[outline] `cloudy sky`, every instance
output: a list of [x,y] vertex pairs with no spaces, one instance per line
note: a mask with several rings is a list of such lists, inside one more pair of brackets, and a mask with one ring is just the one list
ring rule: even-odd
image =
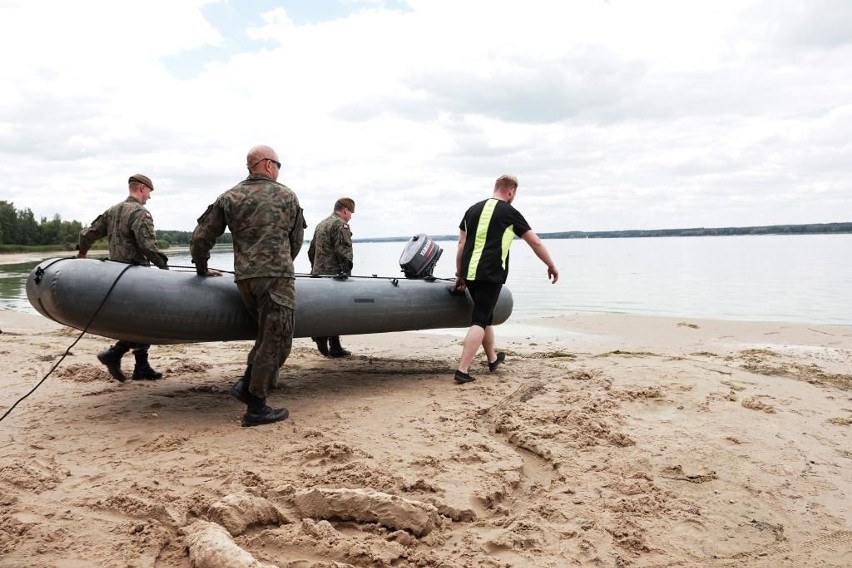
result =
[[489,196],[496,176],[515,173],[522,183],[515,203],[537,232],[731,226],[852,221],[852,2],[845,0],[211,0],[41,0],[0,0],[0,198],[41,216],[88,221],[126,195],[126,178],[137,171],[151,176],[156,189],[148,206],[159,229],[191,230],[210,201],[245,176],[245,152],[257,142],[274,146],[285,164],[279,180],[296,190],[311,227],[328,214],[336,197],[351,196],[358,204],[352,223],[355,238],[453,233],[467,205]]

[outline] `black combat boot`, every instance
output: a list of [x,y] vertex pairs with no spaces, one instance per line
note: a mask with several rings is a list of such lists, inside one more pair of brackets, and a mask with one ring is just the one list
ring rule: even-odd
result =
[[328,341],[329,337],[313,337],[312,339],[316,344],[319,351],[322,355],[327,357],[330,356],[329,352]]
[[155,370],[148,364],[148,353],[147,349],[142,349],[138,350],[134,350],[134,354],[136,362],[132,376],[133,379],[138,380],[157,380],[162,378],[162,373]]
[[249,400],[248,397],[249,393],[248,389],[251,379],[252,364],[248,364],[242,377],[236,381],[230,390],[230,394],[239,401],[247,405]]
[[329,340],[329,356],[335,358],[347,357],[351,355],[351,352],[341,347],[339,336],[333,336],[328,338]]
[[98,353],[97,357],[100,362],[106,366],[111,376],[120,382],[124,382],[128,379],[123,373],[121,369],[121,360],[123,356],[130,349],[119,343],[105,350]]
[[284,420],[288,417],[289,413],[286,408],[274,409],[266,405],[266,399],[257,397],[246,391],[247,405],[247,411],[244,415],[242,421],[242,426],[247,427],[268,424]]

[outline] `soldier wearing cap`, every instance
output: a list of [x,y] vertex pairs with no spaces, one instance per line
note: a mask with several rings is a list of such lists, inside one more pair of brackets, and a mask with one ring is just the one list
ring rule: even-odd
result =
[[[128,181],[128,198],[111,207],[93,221],[90,226],[80,231],[77,258],[84,258],[92,245],[99,239],[106,237],[108,241],[109,259],[113,261],[148,266],[153,264],[162,269],[168,269],[168,259],[157,247],[153,222],[150,212],[144,206],[149,199],[154,188],[150,178],[141,174],[133,174]],[[136,363],[131,378],[139,380],[154,380],[162,378],[162,373],[155,371],[148,362],[148,352],[150,345],[121,341],[117,343],[97,356],[115,379],[123,382],[128,379],[123,373],[120,365],[122,356],[132,349],[134,353]]]
[[[351,198],[343,197],[335,202],[333,212],[316,226],[309,248],[308,253],[312,268],[311,275],[319,275],[348,276],[351,272],[353,265],[353,255],[352,234],[348,224],[354,214],[355,204]],[[312,337],[322,355],[332,357],[343,357],[350,356],[350,352],[341,346],[339,336],[329,337]]]

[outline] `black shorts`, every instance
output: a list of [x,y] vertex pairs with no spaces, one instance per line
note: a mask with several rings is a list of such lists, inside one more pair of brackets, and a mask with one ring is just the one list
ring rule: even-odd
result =
[[471,320],[471,325],[477,325],[484,328],[493,324],[493,313],[497,303],[500,293],[502,287],[502,283],[483,282],[485,281],[465,280],[466,286],[473,300],[474,305]]

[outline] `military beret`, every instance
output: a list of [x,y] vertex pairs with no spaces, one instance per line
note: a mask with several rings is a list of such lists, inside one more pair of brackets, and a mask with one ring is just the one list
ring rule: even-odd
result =
[[149,177],[141,174],[135,174],[129,177],[128,183],[136,182],[144,184],[152,190],[155,189]]

